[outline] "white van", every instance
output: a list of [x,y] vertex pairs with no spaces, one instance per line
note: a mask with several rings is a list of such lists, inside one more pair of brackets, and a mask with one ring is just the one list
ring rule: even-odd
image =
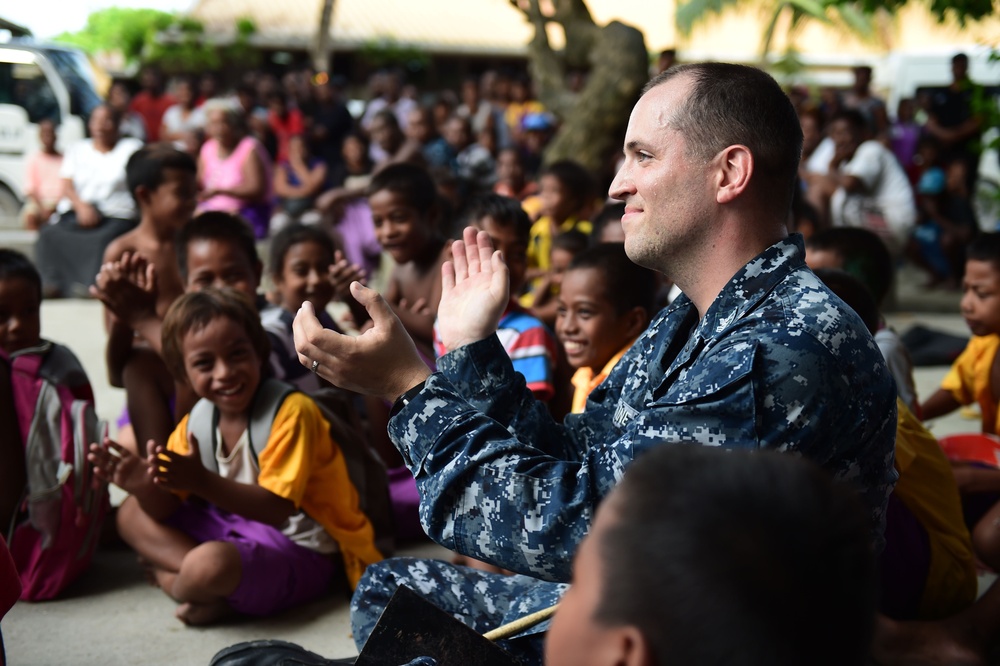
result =
[[17,226],[17,216],[22,203],[25,166],[28,157],[39,149],[38,124],[42,119],[53,119],[58,125],[59,148],[63,148],[85,137],[89,113],[102,102],[96,90],[90,64],[82,53],[71,48],[25,40],[14,40],[0,44],[0,228]]

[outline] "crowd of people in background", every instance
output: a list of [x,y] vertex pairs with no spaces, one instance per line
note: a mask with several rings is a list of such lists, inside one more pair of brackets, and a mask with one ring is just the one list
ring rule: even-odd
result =
[[[117,81],[89,119],[89,138],[58,153],[56,125],[40,124],[41,152],[30,162],[24,222],[37,231],[36,273],[18,257],[0,257],[0,279],[38,285],[38,297],[98,297],[106,307],[108,373],[113,385],[126,389],[128,408],[119,421],[116,438],[95,442],[89,458],[97,476],[133,493],[117,513],[117,527],[189,624],[209,624],[233,612],[264,615],[316,598],[316,587],[284,588],[276,569],[310,566],[327,589],[334,579],[356,586],[366,566],[385,556],[376,519],[357,508],[358,491],[345,490],[326,502],[316,484],[352,485],[345,463],[290,455],[306,438],[319,436],[327,453],[345,442],[324,426],[340,419],[386,462],[397,536],[422,535],[415,482],[386,431],[398,405],[382,396],[344,395],[300,362],[292,332],[296,313],[313,310],[322,329],[355,333],[378,327],[377,317],[356,302],[357,282],[376,284],[430,371],[448,351],[438,327],[443,271],[464,228],[472,227],[502,251],[511,289],[496,335],[528,390],[554,420],[585,411],[594,392],[678,290],[658,272],[637,266],[626,256],[622,220],[630,193],[621,184],[615,201],[605,194],[623,157],[610,154],[603,168],[591,169],[571,159],[545,161],[543,154],[560,123],[535,97],[528,77],[492,70],[462,81],[458,90],[420,91],[395,70],[379,71],[368,80],[368,98],[354,114],[346,98],[346,81],[304,68],[277,75],[255,71],[226,86],[214,75],[170,77],[147,67],[134,96],[128,82]],[[967,262],[966,248],[980,230],[971,201],[980,153],[974,145],[983,129],[965,55],[953,58],[953,84],[925,98],[901,100],[894,116],[871,90],[871,68],[857,67],[849,91],[788,91],[805,140],[787,228],[803,235],[809,265],[819,271],[821,253],[861,282],[860,298],[834,274],[819,276],[863,318],[885,356],[899,395],[899,421],[885,408],[877,416],[885,432],[910,433],[903,459],[933,459],[932,471],[898,467],[901,488],[917,488],[890,505],[882,567],[907,556],[892,522],[902,514],[935,553],[910,581],[881,580],[884,620],[939,619],[972,608],[973,544],[960,516],[955,479],[917,417],[958,407],[960,386],[951,386],[947,403],[921,403],[912,390],[912,366],[892,363],[902,355],[878,314],[897,263],[909,259],[927,271],[929,285],[957,288],[968,265],[999,285],[1000,248],[988,247]],[[258,418],[254,398],[272,378],[292,385],[267,418],[267,444],[251,455],[247,433]],[[265,554],[216,545],[222,532],[245,530],[274,547]],[[0,337],[0,350],[12,355],[42,341],[36,329],[32,339]],[[236,562],[277,582],[264,590],[234,572]],[[189,466],[198,456],[232,484],[222,486]],[[197,405],[215,413],[206,435],[195,437]],[[208,379],[213,364],[225,365],[232,378],[224,387]],[[502,575],[496,564],[461,558],[469,566]],[[266,535],[243,525],[243,518],[272,527]],[[627,148],[626,158],[642,162],[642,150]],[[271,248],[265,264],[257,250],[262,240]],[[195,509],[186,500],[189,493],[207,500]],[[217,437],[216,461],[204,452]],[[857,349],[875,354],[865,335]],[[846,228],[861,229],[861,236],[837,235]],[[336,572],[327,560],[340,553]]]

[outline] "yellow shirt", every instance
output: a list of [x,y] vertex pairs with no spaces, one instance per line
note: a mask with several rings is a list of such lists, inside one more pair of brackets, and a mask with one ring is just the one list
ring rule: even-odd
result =
[[[551,266],[550,257],[553,235],[553,221],[547,216],[543,216],[533,224],[531,228],[527,255],[529,267],[547,270]],[[571,216],[557,226],[555,236],[572,230],[576,230],[588,235],[592,232],[592,224],[585,220],[579,220],[575,217]]]
[[897,432],[895,450],[896,468],[900,475],[894,492],[924,528],[928,536],[930,552],[930,566],[920,605],[918,619],[930,620],[948,617],[969,606],[975,599],[977,588],[975,564],[970,535],[965,525],[959,493],[950,464],[933,436],[897,397]]
[[587,398],[594,389],[604,381],[621,358],[635,342],[634,338],[614,356],[609,361],[598,374],[594,375],[592,369],[588,367],[581,367],[574,374],[571,380],[574,387],[574,393],[571,408],[571,413],[582,413],[585,408]]
[[[329,424],[313,400],[303,393],[295,392],[286,397],[276,414],[269,438],[258,459],[259,466],[258,485],[292,502],[322,526],[338,544],[352,588],[356,586],[366,566],[383,559],[374,544],[374,530],[369,520],[360,509],[358,493],[350,480],[344,458],[339,448],[329,435]],[[169,450],[184,454],[188,453],[187,434],[188,416],[184,416],[170,437],[167,446]]]
[[990,383],[991,371],[1000,342],[1000,336],[995,334],[986,336],[973,336],[963,352],[954,362],[941,384],[941,388],[949,392],[961,405],[968,405],[974,402],[979,404],[982,416],[982,432],[994,434],[1000,433],[1000,427],[997,401],[994,398]]

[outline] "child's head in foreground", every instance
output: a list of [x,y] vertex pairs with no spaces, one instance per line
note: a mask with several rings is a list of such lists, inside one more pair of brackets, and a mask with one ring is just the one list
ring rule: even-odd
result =
[[439,238],[438,217],[439,210],[436,185],[430,173],[423,167],[408,163],[400,163],[389,166],[374,175],[366,191],[378,241],[398,264],[404,264],[419,258],[427,251],[429,244]]
[[230,288],[208,288],[203,290],[185,293],[172,304],[165,317],[162,330],[163,358],[174,377],[189,384],[197,395],[210,401],[226,416],[238,416],[248,413],[269,355],[270,346],[253,301],[243,293]]
[[579,213],[588,204],[594,193],[594,184],[591,175],[583,165],[572,160],[559,160],[546,167],[541,173],[539,179],[539,195],[541,202],[541,213],[558,224]]
[[812,270],[833,269],[842,270],[858,279],[870,292],[876,303],[880,306],[891,289],[894,273],[893,261],[889,251],[883,240],[877,235],[865,229],[852,227],[839,227],[816,233],[807,240],[806,263]]
[[601,244],[585,251],[576,256],[563,277],[555,326],[557,335],[565,351],[569,364],[575,368],[588,367],[598,374],[610,360],[645,329],[649,321],[656,290],[656,279],[653,272],[637,265],[627,258],[623,244]]
[[8,354],[38,345],[41,341],[40,330],[40,308],[42,297],[42,287],[40,274],[30,260],[21,253],[10,249],[0,248],[0,348]]
[[176,244],[180,274],[187,292],[214,287],[232,287],[254,299],[261,279],[262,266],[257,254],[254,233],[248,223],[238,216],[226,212],[213,211],[200,214],[180,230]]
[[334,261],[334,244],[330,234],[316,227],[297,224],[293,224],[286,227],[271,239],[270,271],[275,286],[279,294],[281,307],[290,312],[296,312],[304,301],[310,301],[318,313],[324,310],[333,296],[333,286],[330,280],[330,268]]
[[575,556],[573,584],[564,595],[546,638],[546,666],[585,666],[616,663],[699,666],[726,664],[730,666],[859,666],[867,662],[875,617],[875,579],[869,520],[854,491],[833,484],[825,473],[810,462],[792,455],[670,444],[652,449],[629,467],[623,479],[600,506],[590,532]]
[[155,226],[177,230],[190,221],[197,204],[197,166],[192,156],[175,148],[171,144],[148,144],[130,156],[126,166],[126,180],[129,190],[139,207],[143,218],[152,222]]
[[973,334],[979,336],[1000,333],[1000,233],[982,233],[971,242],[966,251],[966,263],[962,286],[961,313]]
[[513,296],[518,295],[524,286],[527,267],[527,252],[530,235],[531,221],[518,201],[509,197],[493,194],[473,198],[466,210],[466,224],[487,232],[490,236],[495,249],[500,250],[508,267],[510,276],[510,291]]

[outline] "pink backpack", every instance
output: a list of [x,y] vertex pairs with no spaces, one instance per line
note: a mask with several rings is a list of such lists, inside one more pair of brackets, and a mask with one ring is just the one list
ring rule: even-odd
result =
[[84,571],[92,559],[108,507],[107,484],[97,482],[86,459],[89,443],[100,441],[106,425],[98,420],[94,410],[93,390],[79,361],[68,348],[48,341],[38,346],[10,354],[11,379],[19,429],[24,446],[27,482],[22,501],[9,531],[8,544],[19,573],[22,587],[21,599],[35,601],[52,599]]

